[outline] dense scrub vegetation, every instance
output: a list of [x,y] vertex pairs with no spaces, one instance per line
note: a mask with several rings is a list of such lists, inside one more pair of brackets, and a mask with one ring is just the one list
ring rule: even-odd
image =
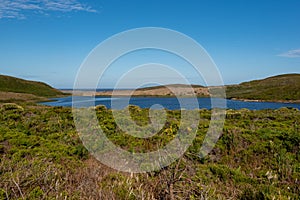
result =
[[30,81],[17,78],[8,76],[0,75],[0,91],[3,92],[23,93],[30,94],[34,95],[38,97],[54,97],[59,95],[63,95],[63,93],[58,90],[53,88],[45,83],[33,81]]
[[[203,110],[199,111],[201,119],[199,124],[196,138],[187,152],[173,164],[158,171],[141,174],[131,174],[118,172],[99,163],[89,154],[82,144],[75,129],[70,108],[53,107],[19,104],[1,104],[0,110],[0,199],[137,199],[281,199],[297,199],[300,195],[300,110],[284,108],[276,110],[251,111],[247,110],[228,110],[222,136],[211,153],[207,156],[201,159],[197,155],[206,132],[208,128],[211,114],[209,110]],[[160,132],[156,136],[146,139],[138,139],[124,133],[114,122],[111,111],[99,105],[96,110],[100,125],[110,139],[117,145],[129,151],[143,152],[156,149],[158,144],[163,145],[174,137],[178,128],[179,111],[168,111],[168,121]],[[140,125],[146,125],[148,121],[148,110],[130,106],[132,118]]]
[[248,99],[261,100],[275,101],[300,100],[300,74],[285,74],[287,75],[282,75],[270,77],[262,80],[257,80],[246,82],[236,85],[232,85],[226,86],[226,94],[228,98]]

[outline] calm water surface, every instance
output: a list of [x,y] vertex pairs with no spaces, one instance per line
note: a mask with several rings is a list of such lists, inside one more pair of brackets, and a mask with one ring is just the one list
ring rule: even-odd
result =
[[[131,97],[130,99],[124,98],[98,97],[85,97],[79,96],[81,97],[75,97],[76,101],[75,102],[76,107],[86,107],[98,105],[103,105],[110,109],[113,106],[114,109],[121,109],[127,106],[127,102],[132,105],[136,105],[142,108],[149,108],[157,104],[162,106],[167,109],[172,110],[176,110],[181,108],[189,110],[189,109],[202,108],[211,109],[211,98],[197,98],[198,102],[199,103],[195,103],[192,98],[182,98],[179,100],[175,97]],[[251,110],[272,109],[277,109],[283,107],[287,107],[296,108],[300,109],[300,103],[288,103],[266,102],[249,102],[234,100],[226,100],[227,108],[230,109],[239,109],[246,108]],[[52,99],[55,101],[49,102],[44,102],[40,104],[52,106],[57,106],[72,107],[72,96],[68,97],[58,98]],[[215,104],[214,107],[224,107],[222,100],[218,99],[214,99]]]

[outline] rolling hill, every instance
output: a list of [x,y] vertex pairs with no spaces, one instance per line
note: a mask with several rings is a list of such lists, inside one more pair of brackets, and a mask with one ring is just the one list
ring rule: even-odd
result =
[[9,76],[4,75],[0,75],[0,101],[13,101],[18,100],[16,101],[44,100],[47,98],[51,97],[55,97],[63,95],[63,94],[65,94],[58,90],[53,88],[45,83],[33,81],[25,80]]
[[255,80],[247,82],[242,83],[237,85],[230,85],[226,86],[226,92],[227,98],[244,99],[255,100],[278,101],[300,101],[300,74],[284,74],[281,75],[270,77],[260,80]]
[[64,94],[62,92],[56,89],[55,89],[48,85],[44,83],[40,82],[26,80],[13,77],[4,75],[0,75],[0,91],[4,92],[8,92],[21,93],[31,94],[42,97],[51,97],[60,95]]

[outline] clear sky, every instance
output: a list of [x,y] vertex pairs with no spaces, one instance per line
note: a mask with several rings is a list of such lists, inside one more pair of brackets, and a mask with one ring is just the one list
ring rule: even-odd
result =
[[[27,79],[43,81],[57,88],[71,88],[78,69],[85,58],[92,49],[102,41],[115,34],[129,29],[143,27],[162,27],[172,29],[183,33],[194,39],[206,49],[218,67],[226,84],[238,83],[242,81],[262,78],[283,73],[300,73],[300,0],[294,0],[191,0],[187,1],[163,0],[98,0],[16,0],[12,1],[6,0],[0,0],[0,73]],[[107,87],[111,86],[109,73],[103,84]],[[111,70],[112,77],[117,70]]]

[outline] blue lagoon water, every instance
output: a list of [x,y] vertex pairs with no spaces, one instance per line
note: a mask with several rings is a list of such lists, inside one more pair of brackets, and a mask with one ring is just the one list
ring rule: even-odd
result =
[[[197,98],[198,102],[196,105],[192,98],[182,98],[181,97],[179,101],[176,97],[132,97],[129,99],[123,97],[119,98],[103,97],[89,97],[79,96],[75,98],[75,103],[76,107],[87,107],[99,105],[103,105],[108,108],[121,109],[127,106],[127,103],[129,100],[129,104],[138,106],[142,108],[149,108],[153,106],[158,104],[165,108],[170,110],[185,109],[189,110],[190,109],[202,108],[211,109],[211,98]],[[231,109],[239,109],[246,108],[252,110],[273,109],[277,109],[283,107],[287,107],[300,109],[300,103],[290,103],[268,102],[250,102],[235,100],[226,100],[226,108]],[[40,104],[51,106],[55,106],[72,107],[72,96],[60,98],[55,98],[50,102],[44,102]],[[214,99],[214,107],[220,107],[224,108],[224,106],[221,99]]]

